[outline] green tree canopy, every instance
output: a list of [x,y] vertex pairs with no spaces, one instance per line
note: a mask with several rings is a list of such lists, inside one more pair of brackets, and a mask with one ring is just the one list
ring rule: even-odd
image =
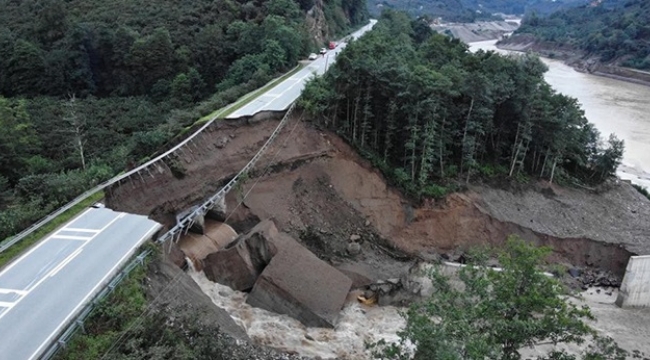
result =
[[[569,300],[562,284],[552,277],[545,274],[542,269],[545,259],[552,251],[548,248],[538,248],[512,235],[497,255],[502,268],[498,270],[485,266],[481,261],[485,254],[475,253],[469,265],[459,269],[456,282],[434,268],[429,274],[433,284],[433,296],[414,304],[404,313],[407,323],[405,329],[399,333],[400,341],[384,347],[385,341],[378,344],[377,358],[386,359],[443,359],[447,360],[462,359],[478,360],[489,359],[514,360],[522,358],[520,352],[523,348],[544,342],[581,344],[586,340],[595,340],[594,344],[586,349],[582,355],[583,359],[625,359],[625,352],[613,344],[610,339],[600,337],[585,321],[594,317],[586,306],[579,306]],[[575,359],[575,356],[559,351],[553,351],[542,359]]]

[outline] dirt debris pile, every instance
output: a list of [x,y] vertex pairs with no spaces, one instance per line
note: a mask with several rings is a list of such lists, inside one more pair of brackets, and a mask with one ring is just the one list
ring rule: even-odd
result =
[[[544,190],[549,184],[531,185],[517,189],[473,186],[463,193],[455,193],[440,201],[414,203],[389,186],[381,174],[336,135],[316,128],[296,115],[281,133],[267,155],[258,164],[246,182],[226,197],[229,222],[235,229],[246,231],[259,219],[273,218],[278,230],[297,239],[322,260],[336,267],[341,264],[363,264],[371,269],[369,278],[373,281],[398,277],[409,267],[407,254],[430,258],[481,244],[501,245],[508,235],[515,234],[539,245],[549,245],[554,249],[553,260],[572,268],[600,268],[620,277],[631,254],[650,254],[650,222],[650,203],[627,184],[620,183],[596,193],[587,190],[554,188],[550,192]],[[181,209],[188,208],[217,189],[224,180],[233,176],[255,153],[277,124],[276,119],[252,123],[241,121],[225,121],[202,134],[197,149],[185,157],[186,174],[181,180],[164,174],[135,185],[123,184],[112,188],[109,204],[122,210],[150,215],[160,221],[171,218]]]

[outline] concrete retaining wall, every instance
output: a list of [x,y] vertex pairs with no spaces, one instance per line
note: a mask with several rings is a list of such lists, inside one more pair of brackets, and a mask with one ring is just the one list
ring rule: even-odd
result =
[[629,260],[616,302],[619,307],[650,307],[650,255],[646,256],[632,256]]

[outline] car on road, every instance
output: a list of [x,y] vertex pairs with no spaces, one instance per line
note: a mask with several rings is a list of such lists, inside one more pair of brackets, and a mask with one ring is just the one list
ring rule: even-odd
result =
[[325,48],[321,48],[320,53],[321,54],[323,55],[327,53],[327,49]]
[[311,53],[308,58],[309,60],[313,60],[317,59],[318,55],[314,53]]

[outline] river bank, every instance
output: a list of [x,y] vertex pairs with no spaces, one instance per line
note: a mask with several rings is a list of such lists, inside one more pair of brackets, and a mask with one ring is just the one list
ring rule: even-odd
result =
[[630,82],[646,86],[650,86],[650,72],[620,66],[616,61],[607,63],[601,62],[597,56],[591,56],[580,51],[567,46],[559,46],[555,44],[537,41],[534,37],[524,35],[520,35],[497,41],[496,46],[500,49],[509,51],[526,52],[531,51],[549,59],[562,60],[566,65],[570,66],[579,72],[605,77],[617,80]]
[[[617,174],[621,179],[629,180],[638,185],[650,188],[650,153],[646,147],[650,142],[650,120],[646,117],[650,110],[650,105],[647,101],[650,96],[650,87],[630,82],[578,71],[566,64],[564,60],[542,57],[541,59],[549,69],[544,75],[547,82],[557,91],[577,99],[581,105],[588,120],[594,124],[604,138],[613,133],[625,141],[625,152],[622,163],[618,169]],[[495,51],[502,54],[510,54],[512,51],[498,48],[496,39],[491,41],[475,42],[470,44],[470,51]]]

